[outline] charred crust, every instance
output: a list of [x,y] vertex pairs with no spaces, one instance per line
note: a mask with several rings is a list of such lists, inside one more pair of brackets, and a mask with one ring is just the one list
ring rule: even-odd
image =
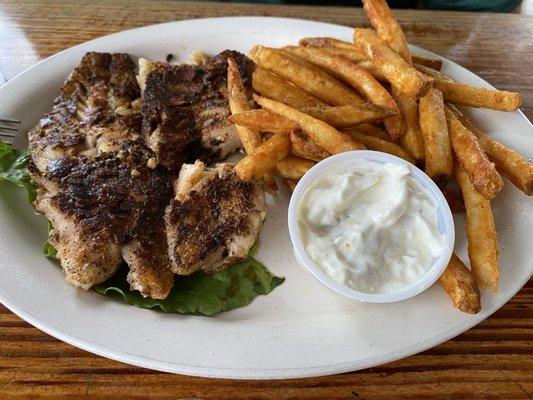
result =
[[[140,90],[135,77],[135,65],[127,54],[115,54],[90,52],[83,57],[80,63],[73,71],[60,90],[60,95],[56,98],[51,112],[33,129],[28,133],[31,150],[43,149],[47,147],[54,148],[72,149],[76,151],[83,151],[88,128],[100,124],[105,124],[107,118],[113,115],[116,107],[129,104],[140,96]],[[84,119],[80,119],[79,113],[84,115]]]
[[108,53],[88,52],[82,59],[80,63],[74,70],[69,78],[61,88],[61,96],[66,97],[73,93],[83,96],[87,95],[87,90],[92,87],[102,85],[108,89],[110,94],[116,96],[125,98],[131,101],[140,97],[140,91],[135,76],[135,65],[128,54],[118,53],[112,54]]
[[[243,77],[246,86],[251,92],[251,77],[255,64],[243,54],[233,51],[224,51],[201,66],[185,65],[171,65],[164,63],[156,63],[154,70],[147,75],[142,107],[143,121],[143,134],[147,142],[157,155],[160,162],[172,170],[177,170],[183,162],[190,161],[198,158],[208,162],[217,158],[216,151],[201,148],[201,132],[225,121],[227,114],[216,113],[208,118],[201,117],[202,112],[218,108],[228,108],[227,89],[227,60],[230,56],[235,59]],[[190,152],[190,148],[196,148],[198,151]]]
[[122,162],[116,158],[103,156],[91,161],[83,157],[76,159],[60,159],[50,164],[46,178],[55,183],[60,190],[51,199],[61,212],[74,218],[82,230],[91,238],[96,239],[100,236],[110,238],[115,244],[125,244],[134,239],[148,238],[158,230],[163,229],[163,219],[164,209],[172,195],[169,177],[164,167],[152,170],[142,165],[134,167],[139,173],[139,177],[132,177],[132,165]]
[[[172,229],[172,234],[175,238],[173,248],[169,249],[171,257],[177,264],[203,261],[218,248],[225,245],[225,239],[233,235],[245,235],[249,233],[250,227],[249,221],[250,213],[256,209],[253,199],[257,189],[254,183],[243,181],[237,178],[233,171],[229,171],[220,176],[216,175],[210,178],[200,192],[192,191],[184,201],[173,199],[167,209],[165,220],[168,229]],[[188,244],[194,244],[194,248],[187,249],[187,255],[183,256],[183,247]]]

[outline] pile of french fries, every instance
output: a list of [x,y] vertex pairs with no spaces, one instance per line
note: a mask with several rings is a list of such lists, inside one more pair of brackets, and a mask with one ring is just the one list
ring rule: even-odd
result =
[[421,167],[440,186],[454,211],[466,211],[466,223],[470,269],[454,254],[439,281],[455,307],[466,313],[478,313],[481,308],[479,288],[497,291],[499,275],[499,249],[490,200],[503,188],[502,174],[527,195],[533,195],[533,165],[517,153],[499,143],[478,128],[456,105],[511,111],[518,110],[522,98],[516,93],[474,87],[455,82],[439,71],[443,62],[411,54],[401,27],[384,0],[364,0],[364,8],[374,29],[355,28],[352,43],[326,37],[301,39],[298,46],[273,48],[257,45],[250,51],[249,56],[257,65],[251,81],[254,89],[253,102],[246,90],[235,63],[230,62],[228,69],[228,86],[231,114],[229,118],[237,127],[246,155],[234,168],[243,180],[258,180],[271,192],[278,190],[274,176],[279,175],[287,187],[292,190],[300,178],[317,162],[333,154],[351,150],[370,149],[393,154]]

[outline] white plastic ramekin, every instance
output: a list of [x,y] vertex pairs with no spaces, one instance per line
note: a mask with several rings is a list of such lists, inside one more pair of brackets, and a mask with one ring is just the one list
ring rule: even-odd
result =
[[[289,232],[294,249],[295,258],[299,265],[313,274],[318,280],[331,289],[347,297],[364,302],[383,303],[394,302],[404,300],[414,296],[424,291],[436,282],[445,269],[452,255],[455,237],[454,224],[451,211],[442,193],[429,176],[415,166],[400,158],[386,153],[364,150],[366,151],[354,151],[341,153],[327,158],[318,163],[305,174],[296,185],[289,204],[288,217]],[[309,258],[300,237],[297,219],[301,200],[312,182],[321,175],[331,168],[341,168],[348,171],[351,165],[356,165],[361,159],[382,164],[389,163],[408,166],[411,176],[427,190],[437,205],[437,220],[438,228],[444,239],[444,249],[439,257],[434,258],[428,272],[417,282],[399,291],[382,294],[373,294],[360,292],[339,283],[330,278],[326,273]]]

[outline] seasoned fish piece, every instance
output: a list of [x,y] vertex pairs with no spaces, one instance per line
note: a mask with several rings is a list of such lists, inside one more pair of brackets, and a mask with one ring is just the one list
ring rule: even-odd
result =
[[139,73],[138,80],[143,90],[142,112],[143,116],[143,131],[147,145],[157,154],[159,162],[173,170],[177,170],[183,162],[199,158],[203,160],[223,159],[241,147],[240,140],[233,124],[228,122],[229,110],[227,91],[227,57],[233,57],[238,65],[246,87],[251,90],[251,74],[255,64],[245,56],[235,51],[225,51],[210,59],[200,66],[190,65],[173,65],[165,63],[151,63],[143,58],[139,62]]
[[[40,172],[45,173],[48,162],[63,157],[72,157],[84,152],[94,155],[101,151],[109,151],[111,142],[116,142],[117,130],[121,139],[135,140],[140,137],[139,126],[138,104],[134,101],[140,97],[140,91],[135,78],[135,65],[127,54],[88,53],[65,81],[51,111],[29,134],[29,143],[33,161]],[[106,138],[109,133],[112,137]]]
[[[122,247],[122,256],[124,260],[128,265],[130,270],[127,276],[127,280],[130,284],[130,290],[137,290],[145,297],[150,297],[156,299],[163,299],[167,297],[174,283],[174,275],[170,267],[167,253],[166,236],[163,232],[159,232],[149,239],[145,234],[141,240],[137,239],[132,240],[126,245]],[[159,224],[163,227],[162,220]]]
[[240,180],[235,173],[231,164],[218,164],[212,168],[206,168],[203,162],[198,161],[193,165],[183,165],[174,188],[176,195],[166,210],[165,219],[167,234],[169,255],[174,273],[182,275],[189,275],[199,270],[210,273],[220,270],[244,259],[257,238],[266,214],[266,202],[264,192],[257,184]]
[[103,234],[89,238],[79,226],[75,215],[64,213],[52,192],[45,191],[36,205],[36,211],[46,215],[54,228],[49,234],[49,241],[55,248],[68,282],[86,290],[97,284],[101,283],[111,277],[120,265],[122,261],[120,246],[112,242],[107,234]]
[[46,215],[55,230],[49,239],[56,249],[67,279],[72,284],[87,289],[108,279],[117,269],[124,258],[130,269],[128,279],[132,288],[140,291],[143,295],[155,298],[165,298],[173,285],[173,275],[169,266],[164,227],[164,210],[172,195],[170,180],[165,170],[161,168],[151,169],[141,164],[134,167],[110,155],[103,155],[91,160],[84,156],[74,159],[63,158],[49,164],[49,172],[43,177],[37,177],[38,191],[36,210]]
[[173,284],[173,274],[169,266],[164,225],[164,210],[172,196],[171,181],[165,168],[154,165],[148,166],[152,153],[144,144],[141,133],[141,116],[137,101],[140,91],[135,78],[134,64],[127,55],[117,54],[88,53],[64,84],[51,112],[29,134],[33,165],[31,172],[39,193],[34,207],[48,218],[54,228],[50,240],[55,247],[68,281],[76,286],[87,289],[106,280],[113,275],[124,259],[128,264],[130,271],[127,278],[132,289],[141,291],[141,295],[165,299]]

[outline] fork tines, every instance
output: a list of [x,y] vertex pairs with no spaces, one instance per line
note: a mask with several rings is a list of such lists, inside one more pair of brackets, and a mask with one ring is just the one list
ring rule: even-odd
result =
[[20,120],[13,118],[0,117],[0,139],[1,139],[7,142],[11,142],[16,136],[16,132],[19,130]]

